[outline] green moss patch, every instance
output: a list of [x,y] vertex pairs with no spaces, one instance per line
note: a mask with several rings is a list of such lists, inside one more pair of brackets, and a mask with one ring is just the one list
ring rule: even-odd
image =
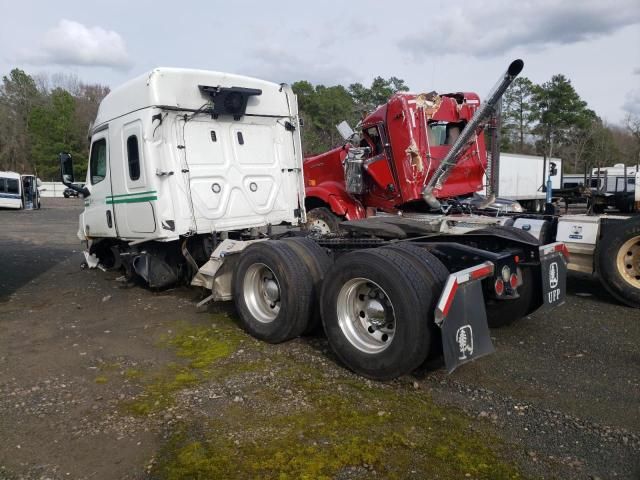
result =
[[205,326],[179,325],[173,334],[166,336],[160,341],[160,345],[174,350],[180,361],[168,364],[153,375],[145,375],[137,370],[128,370],[124,373],[127,379],[141,379],[143,383],[143,392],[133,400],[125,402],[123,406],[126,412],[138,415],[147,415],[164,409],[174,404],[174,396],[179,391],[197,384],[211,376],[217,363],[232,354],[245,336],[231,321],[223,318],[216,318],[215,326]]
[[[286,370],[288,390],[283,393],[279,387],[263,386],[257,390],[251,402],[227,405],[222,416],[179,426],[159,454],[153,477],[167,480],[192,478],[330,479],[349,470],[349,478],[371,478],[374,469],[378,478],[392,479],[419,478],[467,478],[501,480],[522,478],[516,469],[500,457],[500,442],[486,432],[473,430],[469,418],[456,410],[436,406],[425,393],[400,385],[375,385],[369,388],[365,382],[346,378],[328,382],[316,371],[298,365],[302,373],[295,373],[295,367],[278,372],[280,379]],[[286,414],[277,413],[269,405],[290,402],[293,388],[298,396],[302,391],[305,407]]]
[[124,378],[129,380],[133,380],[141,378],[143,374],[141,370],[130,368],[124,371]]
[[[214,318],[215,326],[180,326],[160,341],[159,346],[174,351],[177,361],[161,366],[153,372],[124,371],[125,379],[140,381],[142,391],[135,399],[124,404],[125,412],[144,416],[162,412],[174,405],[177,393],[202,383],[230,385],[233,393],[207,400],[200,412],[182,416],[184,423],[173,425],[171,434],[155,456],[151,473],[152,478],[165,480],[184,479],[330,479],[334,478],[435,479],[481,479],[502,480],[522,478],[516,468],[505,459],[506,447],[491,433],[490,426],[470,419],[458,410],[436,405],[427,393],[399,383],[377,384],[340,371],[315,356],[296,348],[266,345],[249,338],[230,319]],[[241,357],[230,356],[240,348],[247,350]]]

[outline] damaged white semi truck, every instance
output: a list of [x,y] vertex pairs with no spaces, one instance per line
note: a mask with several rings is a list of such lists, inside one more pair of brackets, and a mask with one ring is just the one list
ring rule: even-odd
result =
[[[216,300],[234,300],[242,328],[256,337],[275,344],[299,336],[322,325],[333,350],[348,368],[362,375],[379,380],[397,377],[419,366],[429,356],[443,354],[448,370],[493,351],[487,323],[507,323],[540,308],[551,308],[564,302],[567,254],[563,243],[542,244],[527,232],[511,227],[514,218],[442,208],[429,222],[386,215],[345,223],[341,234],[301,236],[306,214],[300,127],[296,98],[290,87],[241,76],[206,71],[158,68],[117,88],[102,101],[91,134],[91,145],[86,187],[74,187],[72,158],[64,152],[60,156],[63,183],[82,192],[86,208],[80,216],[78,236],[105,268],[124,269],[127,275],[158,289],[182,282],[207,286]],[[466,125],[478,137],[489,120],[496,101],[523,66],[515,61],[498,83],[487,104],[468,104],[472,117]],[[468,139],[449,160],[455,170],[460,153],[474,142]]]

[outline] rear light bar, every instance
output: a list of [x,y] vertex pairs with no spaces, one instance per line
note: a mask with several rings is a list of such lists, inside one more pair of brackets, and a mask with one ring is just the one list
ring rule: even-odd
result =
[[565,261],[569,262],[570,256],[569,252],[566,246],[563,242],[555,242],[545,245],[541,246],[539,250],[540,252],[540,256],[544,257],[554,253],[559,252],[563,255]]
[[441,325],[445,317],[447,316],[457,290],[459,286],[470,281],[481,280],[494,274],[494,263],[487,261],[478,265],[450,274],[448,278],[439,301],[435,310],[435,321],[437,325]]

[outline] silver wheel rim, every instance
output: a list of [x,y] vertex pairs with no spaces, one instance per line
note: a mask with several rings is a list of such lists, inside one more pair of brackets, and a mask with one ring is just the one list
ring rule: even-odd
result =
[[314,219],[308,223],[309,226],[309,230],[316,232],[320,234],[328,234],[333,232],[327,222],[321,219]]
[[256,263],[251,265],[247,270],[244,277],[243,286],[244,299],[247,307],[254,318],[261,323],[270,323],[274,321],[278,314],[280,309],[280,287],[278,279],[272,270],[264,264],[260,263]]
[[387,349],[391,344],[395,335],[396,327],[396,319],[393,305],[388,295],[379,285],[372,281],[364,278],[352,278],[342,286],[337,298],[337,316],[339,325],[346,339],[356,348],[364,353],[373,354],[379,353]]
[[625,281],[636,288],[640,288],[640,236],[637,236],[630,239],[622,245],[618,252],[616,263],[618,271]]

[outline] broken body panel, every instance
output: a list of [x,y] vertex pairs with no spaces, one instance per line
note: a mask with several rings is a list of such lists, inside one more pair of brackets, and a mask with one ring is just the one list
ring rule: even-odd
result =
[[[359,147],[369,147],[371,153],[364,159],[363,168],[366,173],[367,182],[363,194],[356,199],[346,191],[343,164],[353,145],[348,144],[320,155],[307,157],[304,162],[308,209],[316,199],[330,205],[335,213],[350,220],[367,217],[366,207],[388,212],[394,212],[415,202],[423,202],[422,192],[426,184],[447,154],[460,132],[473,116],[480,103],[479,97],[474,93],[467,92],[442,95],[397,93],[385,104],[366,117],[361,124],[362,138]],[[437,196],[441,198],[460,196],[481,190],[487,163],[486,147],[483,135],[479,134],[473,143],[467,147]]]

